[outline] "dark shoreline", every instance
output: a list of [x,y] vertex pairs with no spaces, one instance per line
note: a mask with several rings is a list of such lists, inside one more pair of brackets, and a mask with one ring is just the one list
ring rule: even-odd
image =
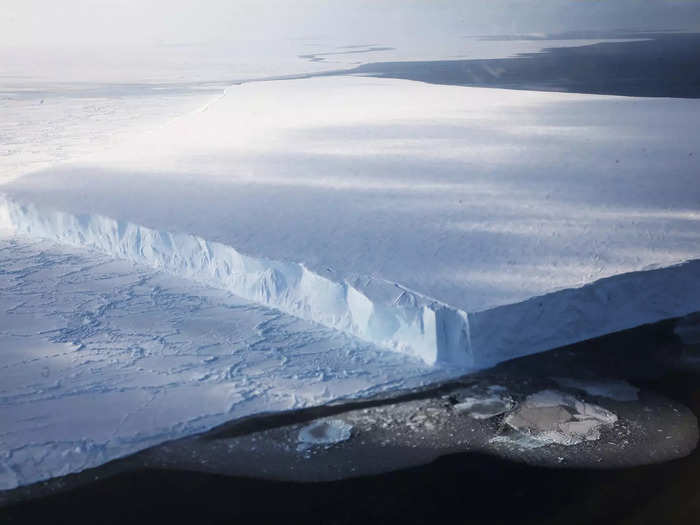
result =
[[85,487],[5,509],[3,519],[8,523],[116,523],[164,520],[169,523],[273,523],[283,519],[285,523],[356,523],[368,520],[386,523],[424,523],[462,515],[465,523],[689,523],[697,523],[700,516],[700,490],[696,487],[700,468],[700,453],[696,450],[690,457],[662,464],[618,470],[573,470],[532,467],[480,454],[467,454],[444,457],[429,465],[371,477],[317,484],[275,482],[180,471],[146,470],[123,473],[109,479],[97,481]]

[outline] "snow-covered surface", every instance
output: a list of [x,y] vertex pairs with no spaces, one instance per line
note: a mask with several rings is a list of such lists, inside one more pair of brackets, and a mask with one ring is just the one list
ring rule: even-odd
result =
[[537,52],[546,47],[579,46],[594,43],[599,40],[531,40],[489,41],[476,38],[465,39],[461,33],[439,40],[392,37],[383,43],[371,44],[329,36],[305,39],[272,38],[241,40],[237,44],[128,46],[0,46],[0,183],[61,162],[82,157],[118,143],[133,134],[155,129],[172,119],[201,107],[230,84],[266,78],[312,75],[320,72],[351,69],[365,62],[448,59],[453,58],[506,58],[516,54]]
[[162,442],[200,432],[219,424],[251,414],[316,405],[340,398],[370,395],[389,390],[419,386],[450,377],[459,371],[427,367],[421,361],[382,350],[344,335],[243,300],[224,292],[127,262],[93,253],[20,238],[0,240],[0,490],[89,468]]
[[121,141],[135,132],[156,128],[171,119],[204,106],[211,98],[221,93],[223,87],[204,83],[180,85],[118,84],[40,82],[25,80],[20,83],[0,82],[0,182],[4,183],[26,173],[89,154]]
[[340,77],[250,83],[228,88],[225,95],[205,108],[102,154],[24,177],[4,187],[13,225],[24,233],[91,247],[210,282],[209,276],[255,284],[259,289],[248,298],[423,358],[428,363],[442,361],[483,367],[511,358],[700,309],[700,263],[676,264],[700,257],[700,187],[696,184],[698,140],[696,132],[699,100],[645,99],[438,86],[398,80]]
[[0,47],[0,86],[12,88],[19,86],[27,87],[28,81],[48,83],[97,83],[115,88],[117,97],[120,86],[148,83],[176,85],[189,82],[226,81],[230,83],[272,77],[315,74],[322,71],[348,69],[367,62],[455,59],[494,59],[511,57],[517,54],[538,52],[546,48],[581,46],[602,42],[623,42],[636,39],[623,34],[615,38],[566,38],[546,37],[535,39],[528,36],[518,39],[484,39],[477,36],[465,38],[463,31],[447,35],[441,30],[441,39],[419,37],[402,33],[374,35],[370,40],[363,40],[355,34],[342,36],[330,34],[309,36],[305,38],[286,38],[282,35],[258,35],[254,38],[242,38],[228,44],[219,41],[176,45],[130,45],[4,46]]

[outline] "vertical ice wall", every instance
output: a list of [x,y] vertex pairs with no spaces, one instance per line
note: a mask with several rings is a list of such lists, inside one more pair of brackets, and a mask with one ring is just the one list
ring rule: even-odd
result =
[[11,228],[17,233],[97,250],[108,255],[129,260],[228,291],[243,298],[278,309],[289,314],[349,333],[385,348],[417,357],[431,365],[439,362],[462,367],[485,368],[507,360],[544,351],[643,324],[684,315],[700,310],[700,260],[695,260],[664,268],[620,274],[579,287],[574,287],[477,312],[467,312],[407,289],[399,284],[364,276],[345,276],[335,280],[311,271],[302,263],[250,257],[225,244],[210,241],[194,235],[164,232],[98,215],[76,215],[20,203],[8,197],[0,196],[0,227]]
[[243,298],[276,308],[289,314],[346,332],[386,348],[418,357],[430,365],[440,362],[469,367],[474,365],[470,347],[468,317],[466,313],[386,281],[357,276],[336,281],[312,272],[301,263],[249,257],[226,245],[208,241],[195,235],[164,232],[98,215],[76,215],[53,210],[40,209],[31,204],[22,204],[2,195],[0,199],[0,219],[4,225],[19,234],[48,239],[69,245],[86,247],[117,257],[126,259],[229,291]]

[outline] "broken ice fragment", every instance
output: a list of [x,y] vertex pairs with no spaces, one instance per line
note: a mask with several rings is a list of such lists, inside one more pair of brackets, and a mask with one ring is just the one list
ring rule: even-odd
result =
[[327,446],[339,443],[348,440],[351,436],[353,426],[339,419],[317,421],[302,428],[299,432],[297,449],[302,451],[317,445],[323,445]]
[[578,444],[585,441],[600,439],[600,429],[604,426],[614,424],[617,420],[617,415],[599,406],[583,402],[573,396],[553,390],[546,390],[531,395],[513,412],[505,418],[505,423],[512,429],[544,445],[550,444],[571,445]]
[[488,419],[507,412],[513,408],[513,403],[511,399],[507,397],[495,396],[483,397],[485,398],[468,397],[453,407],[454,410],[460,413],[465,413],[475,419]]
[[564,377],[553,377],[552,379],[562,387],[566,388],[570,388],[582,391],[592,396],[605,397],[619,401],[634,401],[638,399],[638,395],[639,389],[626,381],[617,379],[587,380]]

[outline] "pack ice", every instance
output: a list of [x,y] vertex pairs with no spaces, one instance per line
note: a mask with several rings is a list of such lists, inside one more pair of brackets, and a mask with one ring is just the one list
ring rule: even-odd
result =
[[202,109],[103,153],[25,176],[5,186],[1,208],[5,223],[19,233],[87,247],[193,279],[432,363],[481,367],[637,325],[700,310],[700,186],[697,181],[700,140],[696,132],[700,101],[602,96],[440,86],[397,80],[346,76],[249,83],[228,88],[223,96]]

